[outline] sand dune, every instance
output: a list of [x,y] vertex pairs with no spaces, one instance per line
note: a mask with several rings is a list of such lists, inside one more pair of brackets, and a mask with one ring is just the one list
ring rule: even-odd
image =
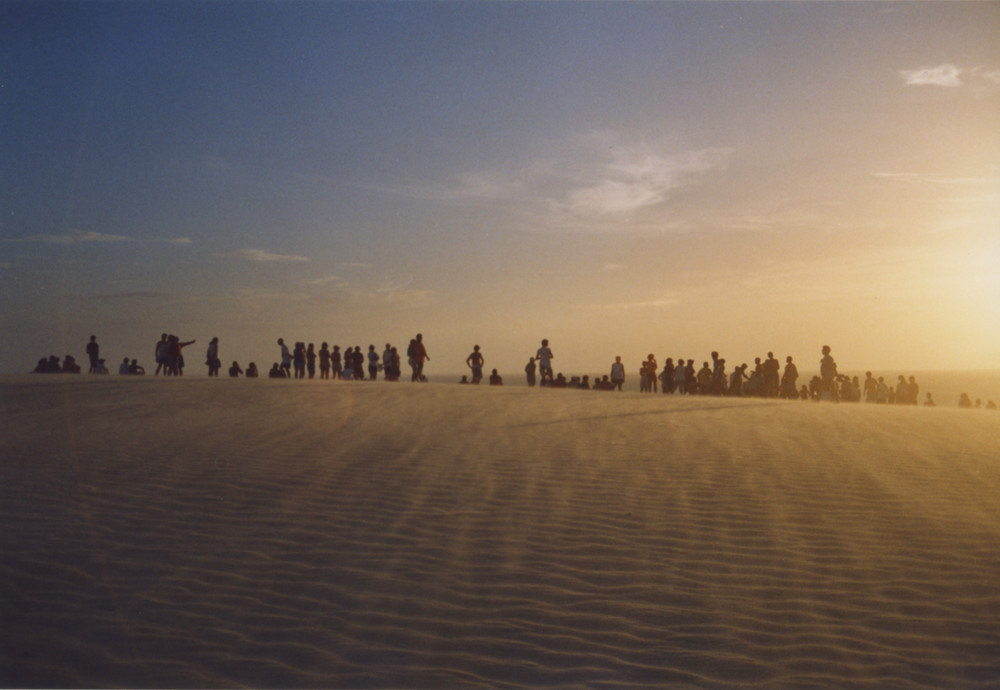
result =
[[0,382],[0,516],[2,520],[0,684],[4,686],[533,687],[545,686],[834,687],[991,688],[1000,680],[1000,414],[986,411],[691,398],[446,385],[328,384],[322,382],[52,378],[17,377]]

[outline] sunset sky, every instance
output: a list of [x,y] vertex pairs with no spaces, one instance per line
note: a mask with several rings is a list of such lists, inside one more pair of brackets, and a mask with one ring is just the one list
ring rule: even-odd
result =
[[648,354],[704,360],[716,349],[733,364],[773,351],[813,370],[828,343],[842,370],[999,368],[1000,333],[1000,3],[198,2],[2,2],[0,6],[0,291],[0,373],[24,372],[48,354],[84,356],[88,337],[96,334],[110,363],[136,356],[148,368],[161,331],[198,339],[192,373],[202,374],[204,345],[218,335],[223,360],[268,366],[279,357],[275,340],[402,346],[422,331],[431,357],[428,374],[461,373],[474,343],[482,346],[488,368],[517,377],[543,337],[550,339],[558,372],[595,374],[620,354],[630,369]]

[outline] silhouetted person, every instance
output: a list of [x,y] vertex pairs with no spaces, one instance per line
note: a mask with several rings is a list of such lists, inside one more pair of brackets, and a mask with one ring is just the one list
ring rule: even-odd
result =
[[780,364],[773,354],[773,352],[768,352],[767,357],[762,366],[765,383],[765,397],[778,397],[779,393],[779,378]]
[[118,375],[129,375],[129,358],[125,357],[119,367]]
[[988,400],[985,409],[990,410],[996,410],[998,409],[996,403],[992,400]]
[[296,342],[293,352],[293,359],[294,377],[296,380],[305,378],[305,367],[306,363],[305,352],[305,344],[302,342]]
[[244,373],[242,369],[239,365],[237,361],[233,361],[233,362],[228,372],[230,377],[237,378]]
[[827,344],[822,347],[822,357],[820,365],[821,380],[822,384],[820,394],[821,398],[824,393],[829,394],[831,401],[838,401],[838,396],[835,381],[837,374],[837,369],[836,364],[831,354],[831,349]]
[[316,363],[317,355],[315,351],[313,343],[309,343],[305,353],[306,367],[309,379],[313,379],[316,371]]
[[208,377],[217,377],[222,364],[219,354],[219,345],[217,337],[213,337],[209,344],[206,354],[206,363],[208,367]]
[[526,365],[524,370],[526,375],[527,383],[528,387],[534,387],[536,383],[536,361],[534,357],[531,357]]
[[926,395],[926,399],[924,403],[925,406],[932,407],[936,406],[936,404],[932,397],[932,393],[927,391]]
[[143,375],[146,373],[144,368],[138,364],[137,359],[132,359],[129,368],[129,375]]
[[67,354],[64,358],[61,367],[62,373],[81,374],[81,368],[76,362],[75,358],[71,355]]
[[356,345],[354,349],[353,358],[353,366],[355,378],[358,380],[364,380],[365,376],[364,374],[365,366],[365,355],[362,351],[360,346]]
[[377,380],[378,368],[380,357],[376,351],[375,346],[371,344],[367,353],[369,378],[373,381]]
[[959,408],[972,408],[972,402],[968,394],[963,392],[960,396],[958,404]]
[[259,372],[255,363],[250,361],[245,374],[246,378],[259,378]]
[[498,373],[498,369],[493,369],[489,381],[489,385],[494,386],[502,386],[503,382],[502,378]]
[[99,361],[99,346],[96,340],[96,336],[91,335],[89,342],[86,347],[86,351],[90,361],[89,374],[94,374],[98,373]]
[[551,360],[555,357],[549,347],[549,342],[546,338],[541,341],[541,347],[537,350],[535,358],[538,364],[540,380],[540,385],[545,385],[553,381],[553,371],[551,365]]
[[919,386],[916,381],[914,376],[909,376],[910,399],[910,403],[914,405],[918,405],[919,390]]
[[426,381],[423,372],[425,362],[430,359],[422,339],[422,334],[418,333],[413,342],[413,353],[412,357],[413,361],[413,371],[412,382],[422,381]]
[[661,383],[661,390],[663,394],[673,393],[675,389],[674,372],[674,366],[673,359],[668,357],[665,362],[663,369],[659,376]]
[[794,399],[798,397],[797,390],[797,383],[798,373],[796,365],[793,362],[792,356],[787,356],[785,368],[781,380],[782,397],[786,399]]
[[168,340],[168,334],[163,333],[159,342],[156,343],[154,355],[157,366],[154,375],[159,375],[162,369],[164,375],[169,375],[169,356],[170,344]]
[[473,352],[467,357],[466,362],[467,366],[471,368],[472,372],[472,384],[478,384],[483,377],[483,370],[484,358],[480,351],[480,345],[474,345]]
[[621,392],[625,377],[625,369],[620,356],[616,356],[615,362],[611,364],[610,376],[612,384],[615,386],[617,391]]
[[339,345],[334,345],[330,355],[331,359],[331,374],[333,379],[343,379],[343,366],[342,355]]
[[281,356],[281,361],[280,368],[284,374],[283,379],[291,376],[292,355],[290,351],[282,338],[279,338],[277,342],[280,348]]
[[281,379],[288,378],[286,374],[286,370],[282,367],[276,362],[275,362],[270,370],[268,374],[269,378]]
[[349,346],[343,353],[343,379],[346,381],[350,381],[354,379],[354,348]]
[[321,379],[329,379],[330,374],[331,362],[329,347],[328,342],[322,342],[319,354],[319,363]]

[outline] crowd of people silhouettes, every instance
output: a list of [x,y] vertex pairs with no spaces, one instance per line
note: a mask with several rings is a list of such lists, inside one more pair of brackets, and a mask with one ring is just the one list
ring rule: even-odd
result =
[[[839,373],[829,345],[821,347],[820,373],[805,384],[799,384],[799,373],[792,356],[785,357],[784,370],[772,351],[755,359],[752,370],[746,362],[727,371],[726,360],[716,352],[697,369],[693,359],[667,357],[661,370],[652,352],[638,365],[639,391],[645,393],[772,398],[800,400],[920,405],[920,387],[914,376],[899,376],[894,386],[866,371],[864,382]],[[388,342],[380,354],[373,343],[364,351],[361,346],[342,348],[323,341],[317,351],[313,343],[296,342],[291,350],[281,337],[277,340],[279,358],[267,373],[268,378],[314,379],[337,380],[378,380],[380,373],[385,381],[399,381],[402,377],[402,353]],[[626,368],[620,356],[616,356],[607,375],[566,377],[551,367],[555,356],[546,338],[524,368],[527,386],[622,392],[626,381]],[[197,340],[182,341],[177,335],[162,333],[154,348],[155,369],[152,375],[184,376],[184,349]],[[420,332],[409,343],[405,354],[412,382],[427,382],[423,367],[430,358]],[[71,354],[61,359],[54,355],[40,359],[32,373],[82,373],[82,368]],[[479,384],[483,379],[485,357],[478,343],[465,360],[472,376],[462,376],[460,383]],[[88,374],[109,374],[96,336],[91,336],[85,348],[89,361]],[[218,377],[222,367],[219,338],[213,336],[206,349],[207,376]],[[245,369],[235,360],[228,369],[229,377],[259,378],[258,366],[251,361]],[[117,370],[120,375],[138,376],[147,373],[137,359],[125,357]],[[984,408],[981,399],[974,401],[964,392],[959,399],[959,408]],[[488,379],[489,385],[503,385],[503,378],[495,368]],[[935,406],[933,395],[927,391],[922,405]],[[985,409],[996,409],[995,402],[988,400]]]

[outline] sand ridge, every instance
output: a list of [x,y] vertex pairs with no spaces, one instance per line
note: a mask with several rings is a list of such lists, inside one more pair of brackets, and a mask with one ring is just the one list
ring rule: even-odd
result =
[[1000,676],[1000,466],[1000,419],[986,411],[798,403],[433,385],[373,385],[193,380],[39,380],[25,377],[0,384],[4,600],[0,684],[21,686],[550,687],[558,686],[821,687],[992,687]]

